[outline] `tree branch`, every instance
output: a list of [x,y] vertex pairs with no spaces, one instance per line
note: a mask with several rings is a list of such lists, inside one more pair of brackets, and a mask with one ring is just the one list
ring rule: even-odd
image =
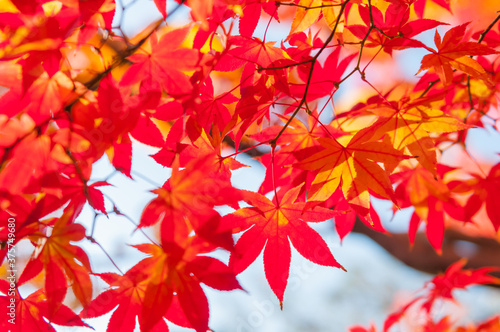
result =
[[[437,254],[433,247],[429,243],[424,233],[417,233],[413,247],[409,241],[408,234],[402,233],[385,234],[370,229],[361,222],[357,220],[352,231],[360,234],[364,234],[383,248],[394,257],[410,267],[427,273],[436,274],[442,272],[453,263],[464,257],[468,260],[467,267],[475,269],[490,266],[495,266],[500,267],[500,243],[492,239],[481,237],[475,237],[450,229],[446,230],[442,246],[442,255]],[[500,272],[494,272],[491,274],[500,277]]]

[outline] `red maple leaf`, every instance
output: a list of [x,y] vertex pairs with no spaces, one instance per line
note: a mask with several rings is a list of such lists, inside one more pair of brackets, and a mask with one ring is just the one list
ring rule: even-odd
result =
[[76,9],[78,12],[81,25],[78,37],[79,44],[83,44],[93,37],[95,35],[99,28],[104,28],[111,32],[111,26],[115,12],[115,4],[113,0],[88,0],[84,1],[74,0],[60,0],[67,7]]
[[[217,205],[228,205],[237,208],[242,194],[232,186],[226,174],[214,171],[217,164],[209,155],[193,160],[187,164],[185,169],[179,171],[176,164],[173,167],[171,176],[162,187],[152,191],[159,196],[149,202],[142,214],[139,227],[146,227],[157,223],[161,223],[162,240],[166,242],[172,241],[177,242],[182,241],[183,236],[187,236],[193,231],[206,238],[211,239],[216,243],[220,243],[219,234],[231,231],[219,229],[218,215],[212,208]],[[232,247],[232,240],[227,241],[222,239],[225,248]]]
[[[457,289],[464,289],[470,285],[493,284],[500,284],[500,279],[490,275],[491,272],[499,271],[499,268],[487,267],[473,270],[471,269],[463,269],[467,262],[466,258],[461,260],[449,266],[445,273],[437,276],[430,281],[426,286],[426,293],[415,298],[402,307],[402,308],[388,317],[384,323],[384,332],[387,332],[394,324],[398,322],[401,318],[411,306],[418,306],[423,309],[427,316],[426,318],[428,326],[435,327],[431,315],[431,311],[436,301],[440,299],[449,300],[454,300],[452,292]],[[438,329],[431,329],[428,331],[442,331]],[[442,320],[439,324],[443,325]],[[441,330],[446,331],[447,329]]]
[[277,4],[272,1],[267,2],[255,1],[246,1],[243,10],[243,14],[240,19],[239,26],[239,31],[241,36],[248,37],[252,37],[261,16],[261,11],[264,10],[268,14],[272,16],[279,21],[277,13]]
[[292,97],[298,98],[302,98],[307,88],[307,100],[310,101],[332,94],[338,88],[337,84],[342,80],[342,76],[350,63],[356,56],[356,54],[351,54],[342,59],[341,60],[340,54],[341,48],[337,46],[327,58],[322,66],[320,63],[315,63],[309,84],[308,82],[311,69],[311,64],[303,66],[297,67],[297,74],[303,83],[290,83],[290,93]]
[[149,40],[151,47],[151,52],[139,52],[127,58],[133,63],[124,75],[120,83],[122,86],[134,84],[139,82],[148,89],[156,90],[158,85],[165,91],[172,95],[179,95],[188,94],[192,89],[192,85],[187,75],[181,72],[187,70],[193,70],[198,62],[199,58],[197,50],[181,47],[182,43],[188,34],[190,27],[184,27],[167,32],[158,40],[156,33],[152,34]]
[[19,332],[32,331],[38,331],[55,332],[54,324],[61,326],[69,326],[73,327],[78,326],[92,328],[83,322],[79,316],[74,313],[71,309],[61,303],[54,312],[50,307],[44,289],[40,289],[32,293],[25,298],[21,297],[17,288],[11,291],[10,283],[6,280],[0,280],[0,292],[6,295],[0,297],[0,304],[3,308],[7,308],[5,313],[0,319],[0,328],[5,331]]
[[167,18],[167,14],[166,9],[167,11],[167,0],[154,0],[154,2],[158,10],[159,10],[165,20]]
[[228,40],[228,44],[232,47],[229,51],[222,56],[214,69],[224,71],[237,69],[249,62],[264,68],[271,67],[271,64],[279,60],[286,60],[290,58],[283,49],[274,46],[276,42],[273,41],[265,42],[256,37],[233,36]]
[[108,273],[98,275],[110,285],[110,289],[102,293],[89,304],[79,316],[86,318],[96,317],[104,314],[119,306],[114,312],[110,320],[107,331],[133,331],[135,326],[135,317],[139,317],[141,332],[154,331],[169,331],[162,317],[189,328],[193,328],[198,332],[205,332],[208,328],[208,303],[205,295],[199,283],[203,283],[218,290],[242,289],[234,275],[228,267],[216,259],[198,254],[209,252],[217,248],[208,244],[195,235],[184,239],[182,246],[178,246],[171,243],[163,243],[162,247],[150,244],[133,245],[134,247],[151,256],[142,260],[129,270],[124,276]]
[[[419,226],[422,221],[426,221],[426,235],[430,243],[437,252],[441,252],[441,247],[444,235],[446,213],[457,210],[458,205],[451,195],[451,191],[442,179],[445,174],[453,170],[453,168],[438,164],[437,172],[437,176],[420,166],[413,168],[404,167],[401,172],[392,175],[391,177],[394,182],[399,182],[395,190],[396,195],[399,205],[402,207],[414,206],[415,210],[411,218],[408,232],[411,244],[413,244]],[[468,221],[464,219],[460,217],[461,220]]]
[[434,39],[437,49],[437,51],[427,48],[432,54],[425,55],[422,60],[419,72],[431,68],[436,72],[444,85],[448,85],[452,82],[453,76],[453,69],[461,71],[473,77],[481,79],[490,83],[490,79],[484,68],[475,60],[470,56],[497,54],[497,51],[487,46],[474,42],[463,41],[468,23],[451,28],[444,36],[442,40],[440,34],[436,31]]
[[[367,35],[365,46],[370,47],[382,46],[386,53],[392,54],[393,49],[399,50],[412,47],[425,47],[424,43],[411,38],[423,32],[436,27],[445,23],[429,19],[420,19],[409,22],[410,14],[410,7],[392,3],[385,12],[385,17],[381,10],[374,6],[371,6],[371,12],[368,6],[358,6],[359,13],[365,25],[350,25],[346,27],[358,38],[362,41]],[[377,29],[372,29],[372,20]]]
[[[116,308],[109,321],[107,328],[108,332],[116,331],[133,332],[136,324],[136,317],[139,316],[139,323],[141,326],[141,332],[148,331],[143,326],[143,319],[141,314],[145,293],[149,280],[146,274],[132,269],[122,276],[114,273],[106,273],[96,274],[103,280],[110,285],[110,289],[107,290],[98,295],[91,303],[82,310],[79,317],[86,318],[92,318],[101,316],[111,311]],[[149,330],[155,330],[168,331],[168,327],[164,320],[160,319],[150,325]],[[169,301],[166,297],[165,300],[168,306]]]
[[290,241],[296,250],[304,257],[315,263],[322,265],[343,268],[334,258],[325,242],[318,233],[308,226],[306,222],[321,222],[342,213],[319,207],[304,211],[306,202],[295,202],[300,190],[300,186],[288,191],[278,202],[277,198],[273,202],[259,193],[244,191],[244,201],[253,207],[242,208],[231,214],[223,217],[223,221],[237,232],[245,231],[236,244],[230,258],[229,265],[237,273],[244,271],[257,257],[264,248],[264,264],[266,277],[273,291],[278,298],[281,305],[287,283],[291,258]]
[[34,232],[30,235],[30,239],[35,243],[38,249],[33,254],[22,273],[19,279],[19,284],[23,284],[38,275],[43,269],[45,272],[45,290],[49,312],[49,314],[54,315],[60,307],[65,296],[69,281],[72,288],[73,292],[82,305],[86,305],[90,302],[92,295],[92,283],[89,276],[91,270],[90,263],[86,254],[80,247],[70,244],[71,241],[79,241],[85,238],[85,228],[79,224],[73,223],[73,215],[72,211],[68,211],[60,218],[56,220],[50,236],[41,231]]
[[72,209],[77,217],[87,201],[91,207],[106,214],[103,194],[97,187],[110,185],[108,182],[101,181],[91,184],[83,183],[79,177],[75,176],[71,177],[64,173],[49,173],[42,179],[41,184],[46,195],[43,199],[44,201],[44,211],[48,213],[52,212],[69,201],[68,205],[65,209],[65,211]]
[[483,204],[485,205],[487,214],[496,232],[500,229],[500,208],[497,202],[497,200],[500,194],[500,163],[493,166],[486,177],[476,174],[472,174],[473,178],[455,186],[454,189],[462,192],[469,191],[473,191],[473,193],[468,199],[464,207],[465,219],[471,219],[479,210]]
[[226,105],[234,103],[239,99],[231,93],[225,93],[218,95],[214,95],[214,86],[211,78],[209,77],[199,86],[199,95],[193,98],[188,99],[185,103],[186,111],[187,114],[193,114],[193,117],[206,132],[210,132],[211,127],[215,125],[221,130],[224,130],[231,119],[231,114]]

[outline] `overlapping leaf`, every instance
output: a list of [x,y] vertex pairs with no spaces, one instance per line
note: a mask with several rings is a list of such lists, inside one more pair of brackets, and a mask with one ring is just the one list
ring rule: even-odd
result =
[[[405,305],[398,311],[388,317],[384,323],[384,332],[388,331],[393,325],[397,323],[408,310],[412,306],[419,306],[426,314],[425,321],[419,325],[424,325],[429,329],[436,331],[445,331],[448,329],[437,329],[432,316],[431,311],[436,301],[441,299],[450,300],[454,299],[452,292],[457,289],[464,289],[470,285],[493,284],[499,284],[500,280],[489,273],[499,270],[495,268],[483,268],[474,270],[464,269],[467,262],[465,258],[448,267],[444,274],[441,274],[432,279],[428,285],[425,294],[417,297]],[[446,321],[446,317],[437,324],[446,328],[452,326]],[[484,327],[487,327],[486,322]],[[481,329],[476,330],[481,332]]]
[[[142,331],[169,330],[164,320],[199,332],[208,330],[208,303],[200,283],[222,290],[240,288],[232,270],[243,271],[263,250],[266,278],[281,302],[287,285],[291,245],[305,257],[319,264],[339,267],[323,239],[306,224],[336,217],[336,227],[341,238],[348,233],[358,217],[374,229],[385,230],[370,202],[370,194],[394,202],[393,208],[414,207],[409,232],[412,243],[420,224],[424,222],[430,243],[439,252],[445,228],[454,219],[469,223],[483,206],[496,231],[500,226],[495,200],[498,195],[498,164],[489,173],[464,179],[439,163],[439,151],[470,145],[465,130],[498,122],[498,24],[474,19],[485,27],[469,33],[467,23],[452,27],[443,37],[436,33],[436,51],[428,47],[425,40],[414,39],[418,34],[442,24],[427,0],[400,0],[378,1],[309,0],[277,1],[194,0],[169,2],[162,0],[153,1],[165,21],[153,23],[134,38],[126,30],[122,19],[113,20],[115,0],[8,1],[0,1],[0,203],[1,208],[0,257],[5,260],[7,246],[30,238],[35,248],[18,282],[24,284],[42,273],[43,288],[25,298],[15,295],[18,323],[14,330],[53,330],[52,325],[85,326],[64,303],[69,286],[84,308],[81,317],[93,317],[112,312],[108,330],[133,331],[137,318]],[[139,227],[158,225],[160,245],[144,244],[135,246],[148,256],[123,275],[103,273],[99,276],[111,286],[91,302],[92,288],[88,256],[74,243],[89,234],[74,219],[87,202],[99,218],[112,205],[112,213],[121,216],[112,197],[107,202],[98,188],[119,171],[132,178],[132,146],[138,142],[161,149],[152,159],[173,172],[143,211]],[[426,48],[430,53],[423,58],[420,71],[429,71],[418,81],[388,82],[375,69],[395,62],[377,52],[400,51],[410,47]],[[484,271],[459,271],[463,264],[458,263],[442,279],[435,278],[431,295],[419,299],[429,307],[439,298],[451,298],[451,289],[471,283],[495,282]],[[232,171],[244,165],[235,160],[243,148],[268,168],[259,193],[241,192],[231,184]],[[359,79],[378,95],[345,112],[346,100],[355,104],[365,97],[363,90],[339,89]],[[106,154],[115,169],[98,180],[92,166]],[[438,321],[428,321],[424,327],[430,331],[445,331],[454,325],[447,316]],[[180,13],[189,6],[189,22],[179,29],[169,17],[172,12]],[[220,248],[231,252],[230,267],[207,255]],[[122,18],[129,16],[135,2],[121,2]],[[221,218],[218,205],[229,205],[237,211]],[[448,23],[459,24],[462,15],[459,3]],[[498,328],[498,321],[493,319],[476,329]],[[450,11],[449,0],[431,0]],[[49,213],[62,213],[63,217],[44,220]],[[233,233],[244,231],[234,247]],[[251,206],[238,209],[241,198]],[[5,227],[14,215],[16,227]],[[273,125],[278,116],[287,124]],[[273,193],[274,201],[260,195]],[[14,328],[1,320],[5,330]],[[337,91],[353,93],[338,96]]]
[[71,285],[73,292],[82,305],[86,305],[90,302],[92,295],[92,283],[89,276],[91,269],[89,260],[86,253],[79,247],[71,244],[72,241],[79,241],[85,238],[85,228],[81,225],[72,222],[72,212],[68,211],[60,218],[56,220],[50,235],[39,232],[35,233],[30,236],[31,240],[36,244],[38,249],[34,252],[31,258],[19,279],[19,283],[21,284],[38,275],[43,270],[45,273],[45,290],[47,298],[47,302],[50,318],[54,317],[62,302],[65,296],[68,285]]
[[192,49],[180,47],[183,41],[189,31],[189,27],[173,30],[158,38],[155,33],[150,37],[151,53],[136,53],[128,58],[134,63],[127,71],[121,81],[121,85],[128,85],[140,82],[149,89],[155,89],[158,85],[165,91],[173,95],[180,95],[190,93],[192,86],[188,76],[181,71],[193,70],[198,61],[198,52]]
[[[43,289],[40,289],[32,293],[25,298],[21,297],[17,289],[14,290],[14,296],[11,296],[10,284],[5,280],[0,280],[0,291],[6,295],[0,296],[0,303],[4,308],[8,308],[5,315],[0,318],[0,328],[5,331],[19,332],[32,331],[56,332],[53,324],[60,326],[74,327],[78,326],[83,327],[91,327],[82,321],[80,317],[73,312],[70,308],[62,304],[54,311],[49,307],[49,303]],[[15,310],[9,310],[13,303]],[[12,312],[12,315],[7,314]]]
[[[397,198],[400,203],[401,207],[414,206],[415,210],[410,220],[409,231],[410,243],[413,243],[419,226],[422,221],[426,221],[426,234],[429,241],[436,251],[440,252],[443,239],[444,236],[446,213],[450,211],[455,212],[458,206],[451,194],[450,190],[443,180],[444,175],[454,169],[438,164],[437,172],[437,176],[424,168],[419,166],[409,169],[404,167],[402,171],[393,175],[393,180],[399,183],[395,190]],[[461,211],[453,215],[464,221],[470,221],[464,219]]]
[[[227,248],[233,246],[230,238],[224,239],[224,233],[229,236],[231,230],[219,228],[219,215],[212,209],[216,205],[229,205],[237,208],[241,193],[232,186],[226,174],[222,172],[216,172],[217,163],[210,155],[190,161],[184,170],[178,170],[174,164],[171,178],[160,188],[153,191],[159,196],[152,200],[145,208],[142,214],[139,227],[145,227],[161,223],[162,240],[166,242],[172,241],[178,243],[193,230],[202,236]],[[220,235],[223,239],[221,243]]]
[[169,331],[163,317],[185,327],[193,328],[198,332],[205,332],[208,328],[208,303],[205,295],[199,283],[203,283],[218,290],[229,290],[241,288],[234,275],[229,268],[217,259],[197,255],[216,249],[195,236],[186,238],[182,246],[178,246],[166,243],[161,247],[150,244],[134,245],[137,249],[151,256],[142,260],[133,267],[124,276],[108,273],[98,275],[109,284],[111,288],[98,296],[82,312],[81,316],[87,318],[100,316],[118,307],[113,313],[107,331],[133,331],[135,326],[135,320],[138,316],[141,331]]
[[311,186],[309,199],[321,201],[328,199],[336,190],[340,186],[346,199],[355,211],[362,216],[368,216],[369,208],[369,191],[395,202],[394,192],[387,173],[378,163],[396,164],[409,157],[385,142],[367,140],[373,135],[373,131],[370,127],[355,134],[345,146],[341,144],[334,138],[317,138],[323,150],[305,159],[295,166],[299,168],[318,172]]
[[451,116],[438,109],[432,107],[432,99],[410,99],[406,97],[401,98],[399,101],[389,102],[378,97],[373,97],[365,108],[353,110],[350,114],[355,115],[372,114],[378,117],[372,126],[375,133],[374,137],[383,137],[385,134],[389,136],[394,148],[417,157],[417,161],[428,170],[435,174],[437,161],[436,152],[435,134],[444,133],[449,133],[472,128],[462,121]]
[[[372,5],[371,9],[367,6],[358,6],[359,13],[365,25],[350,25],[346,27],[358,38],[362,41],[367,35],[366,42],[366,47],[374,47],[378,46],[383,47],[384,51],[392,55],[392,50],[398,50],[413,47],[426,47],[423,43],[417,40],[413,39],[413,37],[427,30],[437,27],[444,23],[428,19],[420,19],[408,22],[410,17],[410,7],[400,5],[393,3],[387,9],[384,16],[380,9]],[[372,21],[378,29],[372,29]]]
[[488,75],[482,66],[475,60],[470,57],[472,56],[494,54],[498,53],[494,49],[478,43],[465,41],[463,40],[468,23],[451,28],[444,36],[442,40],[440,34],[436,31],[434,39],[437,50],[429,49],[432,53],[424,56],[422,60],[419,72],[431,68],[438,74],[440,79],[445,85],[449,85],[452,81],[454,69],[461,71],[473,77],[489,82],[490,80]]

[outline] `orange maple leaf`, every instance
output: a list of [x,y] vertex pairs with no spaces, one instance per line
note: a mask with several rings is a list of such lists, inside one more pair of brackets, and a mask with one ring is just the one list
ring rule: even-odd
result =
[[320,0],[300,0],[297,4],[297,10],[294,18],[292,24],[291,29],[289,35],[288,33],[289,38],[296,33],[302,32],[313,24],[321,17],[322,11],[321,7],[324,1]]
[[[327,135],[325,128],[336,137],[338,137],[345,133],[329,125],[324,125],[319,123],[317,110],[312,110],[312,116],[307,118],[307,126],[299,119],[284,115],[277,115],[285,123],[291,121],[283,133],[278,137],[277,144],[281,147],[276,152],[274,158],[275,165],[291,165],[320,150],[322,146],[317,142],[317,137],[323,137]],[[270,154],[265,154],[258,159],[267,167],[265,178],[259,189],[259,193],[264,194],[273,190],[275,184],[282,189],[290,189],[299,185],[304,179],[306,171],[297,168],[289,167],[276,167],[274,170],[274,179],[273,181],[272,162],[272,158]],[[280,124],[263,129],[261,132],[251,136],[252,138],[262,142],[270,141],[277,136],[283,127]],[[304,187],[301,191],[305,191]]]
[[323,201],[327,199],[341,186],[344,196],[354,210],[369,220],[369,190],[383,197],[388,198],[395,202],[394,192],[387,173],[378,163],[398,164],[401,160],[411,158],[399,151],[386,142],[377,142],[368,140],[374,133],[371,127],[360,131],[352,137],[346,146],[342,145],[334,138],[318,138],[318,142],[322,145],[324,149],[296,164],[295,167],[313,171],[319,171],[311,185],[309,196],[309,200]]
[[43,269],[45,272],[45,287],[48,305],[50,314],[55,314],[60,306],[65,296],[69,281],[76,297],[84,306],[91,302],[92,294],[92,283],[89,275],[91,271],[90,263],[86,253],[79,247],[69,243],[73,241],[79,241],[85,238],[85,228],[79,224],[73,223],[73,211],[68,211],[60,218],[56,220],[50,235],[40,231],[34,233],[29,237],[36,245],[36,249],[19,279],[19,284],[26,282],[39,274]]
[[431,68],[437,73],[444,85],[450,85],[453,75],[453,69],[461,71],[469,75],[483,80],[487,82],[491,80],[483,67],[475,60],[470,56],[497,54],[498,52],[487,46],[474,42],[463,41],[466,28],[469,23],[466,23],[452,28],[445,34],[442,40],[440,35],[436,29],[434,40],[438,51],[427,48],[432,54],[425,55],[422,60],[419,72]]
[[128,59],[133,63],[124,75],[120,83],[122,86],[134,84],[139,82],[150,89],[157,89],[158,85],[171,95],[180,95],[190,93],[192,86],[188,76],[181,71],[186,70],[193,70],[198,62],[198,51],[180,46],[188,34],[190,26],[170,31],[165,34],[158,40],[156,33],[152,34],[149,41],[151,48],[151,52],[142,52],[131,55]]

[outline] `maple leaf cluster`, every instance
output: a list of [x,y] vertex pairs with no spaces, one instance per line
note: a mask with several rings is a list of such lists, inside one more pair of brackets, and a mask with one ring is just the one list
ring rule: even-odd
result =
[[[12,296],[7,282],[0,283],[3,304],[15,298],[18,331],[54,330],[52,324],[89,327],[83,319],[101,316],[114,310],[107,331],[133,331],[138,320],[141,331],[168,331],[166,321],[201,332],[209,330],[209,306],[202,284],[222,291],[242,289],[235,276],[247,269],[263,251],[265,278],[282,306],[289,274],[292,246],[305,258],[317,264],[343,269],[320,234],[308,225],[333,219],[341,239],[351,231],[357,218],[375,231],[386,232],[372,201],[373,197],[391,202],[394,210],[412,208],[408,232],[411,243],[423,222],[429,243],[440,253],[446,227],[475,225],[495,237],[500,227],[500,210],[495,198],[500,197],[500,163],[468,167],[475,162],[466,143],[470,129],[481,128],[499,129],[500,45],[499,15],[482,28],[468,22],[443,21],[435,12],[452,10],[449,0],[401,0],[311,0],[275,1],[219,0],[153,1],[162,18],[132,38],[123,33],[123,18],[113,20],[118,2],[111,0],[6,0],[0,12],[0,231],[1,261],[9,263],[9,250],[23,240],[31,241],[32,253],[16,279]],[[147,256],[127,271],[94,273],[87,254],[76,241],[96,243],[93,232],[78,221],[86,203],[100,216],[123,215],[103,191],[110,183],[92,178],[93,164],[106,157],[116,171],[133,180],[132,153],[139,142],[157,150],[149,157],[172,172],[169,180],[151,192],[156,196],[144,207],[136,229],[154,228],[156,237],[133,247]],[[461,273],[462,262],[449,269],[443,281],[437,277],[423,307],[427,312],[437,297],[450,298],[451,289],[474,283],[497,283],[482,270]],[[378,65],[412,49],[424,51],[417,77],[403,82],[388,74],[383,83],[376,79]],[[265,178],[256,193],[233,187],[233,171],[246,166],[236,159],[243,152],[251,155],[266,168]],[[357,81],[363,88],[349,104],[338,102],[348,84]],[[191,13],[184,26],[171,26],[168,19],[181,7],[188,7]],[[36,278],[43,280],[39,289],[25,298],[19,290]],[[221,248],[230,254],[228,265],[210,255]],[[71,292],[83,309],[79,314],[66,304]],[[95,278],[101,278],[110,287],[95,296]],[[445,156],[452,149],[459,151],[460,162],[453,164]],[[280,40],[268,40],[274,27],[286,31]],[[434,46],[420,36],[434,32]],[[6,317],[0,318],[2,328],[13,328]],[[219,206],[231,207],[233,212],[221,215]],[[405,309],[385,323],[392,326]],[[444,332],[449,323],[446,319],[437,323]],[[16,221],[14,229],[7,224],[13,215]]]
[[[421,329],[427,331],[443,332],[450,331],[465,332],[483,331],[488,332],[498,331],[500,327],[500,316],[495,316],[477,325],[461,326],[456,327],[454,322],[446,315],[438,319],[432,310],[446,302],[451,302],[455,300],[453,293],[456,290],[465,289],[470,286],[474,285],[489,284],[500,284],[500,279],[493,277],[489,273],[499,269],[491,268],[483,268],[475,270],[463,269],[467,262],[465,258],[461,260],[453,264],[442,274],[437,276],[427,283],[424,289],[421,290],[421,295],[416,296],[397,311],[388,316],[384,323],[383,328],[384,332],[389,331],[399,324],[402,329],[404,325],[403,316],[410,316],[412,320],[417,322],[405,327],[412,329]],[[354,326],[349,329],[350,332],[377,332],[376,327],[372,325],[368,328],[358,326]]]

